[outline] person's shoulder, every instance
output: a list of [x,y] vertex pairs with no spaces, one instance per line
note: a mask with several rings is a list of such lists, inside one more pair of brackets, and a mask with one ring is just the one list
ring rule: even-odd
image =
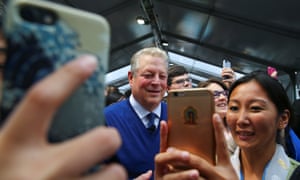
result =
[[161,105],[163,106],[167,106],[167,103],[165,101],[161,101]]
[[290,128],[289,131],[289,135],[291,139],[295,144],[296,142],[298,146],[299,145],[300,148],[300,140],[298,136],[296,134],[292,128]]
[[300,165],[300,162],[299,162],[296,160],[292,158],[288,158],[290,159],[291,167],[294,167],[294,169]]
[[104,113],[113,112],[123,111],[121,110],[125,108],[127,109],[127,108],[129,104],[129,103],[128,99],[124,99],[126,100],[122,100],[118,102],[112,104],[104,108]]
[[297,179],[299,179],[300,177],[300,163],[297,161],[291,158],[289,158],[290,160],[290,166],[288,175],[288,179],[292,180]]
[[289,130],[289,135],[287,137],[291,143],[287,143],[288,148],[293,150],[294,152],[294,157],[292,157],[298,161],[300,160],[300,140],[291,127]]
[[167,103],[163,101],[162,100],[161,105],[162,111],[166,111],[167,109]]

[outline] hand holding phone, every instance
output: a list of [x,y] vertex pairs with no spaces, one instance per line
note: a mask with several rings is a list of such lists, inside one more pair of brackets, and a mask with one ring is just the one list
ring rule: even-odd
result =
[[[230,159],[226,143],[225,137],[223,132],[226,131],[223,122],[218,114],[214,114],[213,121],[216,143],[217,143],[216,148],[217,148],[216,153],[219,158],[216,164],[211,164],[207,162],[201,157],[190,154],[186,154],[184,151],[176,149],[169,149],[166,153],[166,147],[165,147],[167,135],[167,128],[165,122],[161,122],[161,153],[157,154],[155,160],[155,168],[156,166],[155,175],[155,179],[163,179],[171,176],[175,179],[191,179],[192,176],[198,179],[224,179],[237,180],[238,178],[232,165]],[[179,171],[173,168],[173,165],[175,161],[184,164],[198,171]],[[182,156],[184,152],[186,155]],[[189,159],[187,162],[187,158]]]
[[[0,149],[0,177],[7,180],[16,179],[87,179],[91,178],[98,179],[107,179],[123,180],[127,179],[125,169],[116,163],[109,165],[114,167],[112,172],[109,168],[100,168],[96,173],[88,174],[87,171],[97,162],[101,162],[108,158],[117,151],[121,144],[121,140],[120,136],[116,130],[108,127],[96,128],[84,134],[79,138],[75,138],[70,141],[62,142],[55,145],[48,143],[47,138],[47,133],[49,125],[55,112],[64,101],[97,67],[97,59],[93,56],[85,56],[76,59],[69,63],[34,85],[27,93],[11,116],[7,120],[7,125],[1,128],[0,140],[1,144]],[[107,143],[107,137],[114,142],[112,143]],[[84,154],[82,151],[84,146]]]

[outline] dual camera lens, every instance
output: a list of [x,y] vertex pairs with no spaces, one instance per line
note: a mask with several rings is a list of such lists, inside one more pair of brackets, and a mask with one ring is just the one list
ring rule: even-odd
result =
[[42,8],[30,6],[31,5],[22,5],[20,8],[20,16],[25,20],[34,23],[49,25],[54,25],[57,19],[57,15],[53,12],[50,10]]

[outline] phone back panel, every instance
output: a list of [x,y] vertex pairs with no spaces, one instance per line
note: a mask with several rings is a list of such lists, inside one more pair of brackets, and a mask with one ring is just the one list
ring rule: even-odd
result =
[[4,121],[29,88],[34,84],[73,59],[83,54],[94,54],[99,59],[99,66],[93,75],[78,89],[73,94],[62,106],[56,114],[53,121],[49,134],[50,141],[60,141],[79,134],[99,125],[103,124],[103,119],[102,110],[104,106],[104,77],[107,67],[110,39],[110,31],[108,23],[103,17],[76,9],[46,1],[26,0],[12,0],[8,5],[8,9],[4,21],[4,29],[8,46],[7,59],[4,65],[4,77],[3,92],[1,110],[1,120]]
[[168,92],[167,102],[168,106],[168,146],[176,147],[182,150],[185,150],[202,157],[211,163],[215,165],[215,143],[214,132],[212,122],[212,116],[214,112],[214,101],[212,93],[208,90],[203,88],[191,88],[193,89],[177,90],[173,90]]

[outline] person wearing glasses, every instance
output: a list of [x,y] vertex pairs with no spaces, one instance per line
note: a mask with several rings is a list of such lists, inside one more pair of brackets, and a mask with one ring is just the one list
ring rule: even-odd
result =
[[[215,112],[219,114],[224,123],[225,127],[227,127],[226,117],[228,98],[227,99],[228,94],[228,90],[226,85],[221,80],[215,79],[208,79],[207,81],[201,82],[198,85],[198,87],[202,88],[206,88],[212,91],[213,95],[214,95],[215,111]],[[231,154],[233,153],[236,147],[236,145],[231,135],[229,128],[225,128],[227,129],[224,134],[227,142],[228,149]]]
[[192,88],[192,80],[190,76],[189,77],[189,73],[184,66],[178,65],[174,65],[170,67],[169,66],[168,73],[168,78],[167,80],[168,90],[177,89]]
[[[216,145],[216,153],[218,157],[217,165],[212,165],[202,158],[186,151],[182,151],[174,148],[167,148],[166,144],[168,128],[166,124],[161,123],[161,152],[155,157],[156,167],[156,180],[171,179],[173,180],[178,179],[230,179],[234,180],[239,179],[258,179],[262,180],[277,179],[288,180],[299,179],[299,162],[287,156],[284,138],[287,128],[294,117],[292,108],[285,90],[281,84],[276,80],[272,78],[264,72],[253,72],[239,79],[232,84],[228,96],[229,101],[228,106],[229,107],[226,115],[227,121],[235,141],[238,146],[233,155],[229,158],[224,141],[224,137],[222,132],[224,128],[218,114],[214,114],[212,121],[215,129]],[[192,168],[183,171],[179,171],[173,167],[178,164],[185,166],[189,166]]]

